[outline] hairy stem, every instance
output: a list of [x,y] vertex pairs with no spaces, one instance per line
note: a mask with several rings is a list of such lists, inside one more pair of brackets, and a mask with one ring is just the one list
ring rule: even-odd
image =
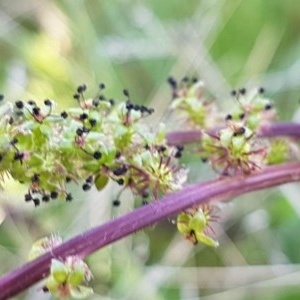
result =
[[204,183],[200,183],[187,186],[179,192],[165,196],[161,199],[150,204],[139,208],[125,215],[97,227],[75,237],[37,259],[6,275],[0,278],[0,299],[3,300],[15,296],[45,277],[49,274],[49,266],[52,258],[59,258],[63,259],[71,255],[76,255],[83,258],[92,253],[126,236],[162,220],[194,205],[215,201],[223,201],[248,192],[266,188],[289,182],[300,181],[300,162],[295,162],[274,166],[268,167],[259,173],[244,177],[231,177],[213,180]]

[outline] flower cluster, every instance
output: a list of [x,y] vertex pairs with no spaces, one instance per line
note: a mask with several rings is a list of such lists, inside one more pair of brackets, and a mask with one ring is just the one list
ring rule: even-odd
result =
[[113,99],[107,99],[103,92],[105,85],[100,83],[98,95],[92,99],[85,99],[86,85],[80,85],[73,96],[78,105],[60,113],[54,113],[54,101],[46,99],[42,108],[32,100],[25,102],[20,100],[13,103],[2,103],[0,110],[0,171],[1,175],[9,174],[16,180],[29,186],[25,199],[39,205],[41,201],[46,202],[52,199],[64,199],[68,201],[72,200],[72,195],[68,192],[67,183],[72,181],[76,183],[83,182],[82,189],[88,191],[94,184],[99,191],[112,179],[119,185],[130,189],[136,194],[145,198],[150,197],[157,199],[159,192],[168,193],[180,189],[186,178],[186,171],[178,167],[177,161],[181,154],[182,147],[171,147],[166,144],[163,124],[155,131],[142,123],[142,119],[155,111],[143,105],[137,105],[131,102],[128,91],[123,90],[127,100],[116,104]]
[[[93,293],[93,290],[87,286],[87,285],[92,278],[92,274],[85,262],[80,258],[76,256],[68,256],[65,260],[53,259],[51,260],[50,273],[46,280],[43,288],[44,292],[49,292],[53,295],[61,299],[72,297],[79,299],[84,299]],[[33,244],[29,254],[29,261],[33,260],[58,246],[63,243],[61,237],[53,234],[52,236],[39,239]]]
[[43,289],[45,292],[49,292],[60,299],[72,297],[78,299],[84,299],[93,294],[93,290],[87,286],[87,285],[92,278],[91,272],[86,264],[79,257],[73,256],[68,256],[65,261],[61,261],[57,259],[52,259],[50,269],[50,274],[47,278]]
[[[226,117],[220,118],[221,114],[217,112],[216,107],[205,95],[203,82],[195,79],[184,78],[179,84],[174,78],[169,78],[169,83],[172,89],[173,101],[171,107],[182,114],[185,119],[186,123],[191,124],[190,129],[199,128],[203,135],[196,151],[200,156],[203,161],[208,160],[216,171],[222,175],[246,175],[259,170],[266,164],[272,164],[284,161],[288,156],[289,149],[286,141],[282,139],[278,140],[265,140],[257,138],[257,132],[261,126],[271,121],[277,116],[271,100],[265,97],[263,88],[248,91],[244,88],[232,91],[231,94],[234,100],[234,106]],[[280,148],[280,154],[276,151]]]
[[62,239],[60,236],[56,235],[53,235],[49,237],[45,237],[38,240],[33,244],[29,253],[28,257],[30,261],[33,260],[49,251],[50,251],[61,244],[62,244]]
[[228,121],[225,128],[221,129],[214,133],[204,133],[201,143],[199,153],[203,160],[209,160],[214,170],[221,173],[221,175],[244,175],[259,170],[265,162],[265,159],[267,155],[267,149],[255,140],[253,131],[247,127],[242,123]]
[[269,141],[268,150],[267,161],[265,162],[269,165],[278,164],[285,162],[291,156],[292,148],[294,147],[294,143],[293,142],[283,138],[277,138]]
[[[222,176],[245,176],[261,170],[264,165],[278,163],[285,161],[288,157],[289,147],[285,139],[263,139],[258,137],[257,133],[260,127],[275,119],[276,113],[271,100],[265,97],[263,88],[248,91],[244,88],[230,92],[233,99],[233,107],[229,113],[225,116],[219,112],[210,97],[206,95],[203,82],[197,79],[185,77],[179,83],[171,76],[168,81],[171,87],[173,100],[171,107],[188,125],[188,130],[193,130],[197,129],[201,131],[201,139],[196,145],[196,152],[204,162],[209,161],[213,169]],[[206,207],[196,207],[178,214],[177,223],[178,230],[189,240],[194,244],[200,241],[211,246],[216,246],[217,242],[212,239],[205,231],[210,219],[211,211]]]
[[213,207],[206,205],[204,206],[200,206],[191,208],[181,213],[177,217],[177,226],[178,230],[186,239],[190,241],[195,245],[200,242],[212,247],[216,247],[220,244],[218,242],[209,236],[210,231],[212,230],[209,223],[212,221],[216,221],[216,216],[213,215]]
[[174,78],[170,77],[168,81],[171,87],[172,91],[173,100],[171,104],[170,108],[179,114],[182,119],[191,127],[198,128],[202,129],[211,127],[215,125],[217,116],[216,111],[216,107],[213,102],[212,99],[206,96],[204,88],[204,82],[195,78],[184,77],[179,84]]
[[244,87],[240,89],[231,91],[231,95],[237,103],[231,111],[226,117],[227,120],[239,121],[243,121],[244,125],[250,129],[255,130],[264,123],[274,120],[276,116],[276,112],[270,99],[264,97],[264,88],[254,89],[248,92]]

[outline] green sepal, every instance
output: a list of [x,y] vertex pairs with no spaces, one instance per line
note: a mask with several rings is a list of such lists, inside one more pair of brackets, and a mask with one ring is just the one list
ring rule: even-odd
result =
[[120,139],[125,135],[128,133],[128,128],[125,126],[121,124],[117,126],[116,127],[114,133],[114,137],[118,139]]
[[31,167],[39,167],[43,166],[44,160],[44,158],[39,155],[35,153],[30,156],[30,160],[28,164],[30,164]]
[[11,176],[16,180],[27,182],[28,180],[27,176],[26,175],[26,165],[21,163],[20,161],[13,161],[10,172]]
[[1,103],[0,108],[0,119],[3,120],[7,115],[12,113],[13,111],[13,104],[10,102],[4,102],[6,103]]
[[59,284],[53,276],[49,276],[46,281],[45,286],[48,288],[49,292],[54,293],[54,295],[57,291],[59,287],[60,283]]
[[39,256],[40,256],[62,243],[62,239],[59,236],[53,235],[49,238],[50,237],[44,237],[39,239],[35,242],[33,244],[29,253],[28,257],[29,261],[33,260]]
[[109,180],[109,177],[100,174],[95,177],[95,181],[94,182],[96,187],[98,191],[102,190],[107,184]]
[[273,102],[268,99],[264,98],[263,98],[259,96],[258,96],[253,99],[252,108],[253,108],[253,112],[257,112],[258,113],[262,111],[263,111],[266,106],[267,105],[271,105],[272,103]]
[[289,149],[286,140],[280,139],[278,139],[273,141],[272,140],[271,144],[267,158],[267,164],[270,165],[275,164],[279,164],[285,162],[287,158]]
[[35,247],[33,245],[30,251],[28,256],[28,260],[31,261],[37,258],[45,253],[45,250],[41,247]]
[[192,230],[196,232],[200,232],[204,230],[207,224],[207,218],[203,212],[202,209],[199,209],[191,218],[190,223],[189,221],[189,226],[190,230]]
[[92,159],[94,160],[88,162],[83,165],[84,170],[92,172],[96,172],[99,171],[100,165],[99,161],[95,160],[97,159]]
[[200,80],[195,83],[189,88],[187,96],[189,97],[194,96],[198,93],[198,91],[204,87],[204,82]]
[[0,137],[0,149],[4,149],[3,150],[8,148],[12,145],[10,145],[11,137],[7,134],[1,134]]
[[81,264],[75,267],[77,268],[75,269],[69,274],[68,279],[68,283],[74,286],[76,286],[82,283],[85,278],[85,264]]
[[33,137],[31,133],[29,132],[25,134],[18,134],[16,137],[18,141],[18,146],[19,148],[28,150],[33,148]]
[[249,115],[247,119],[247,123],[246,123],[248,128],[252,130],[254,130],[260,125],[261,119],[261,115],[259,114],[253,114]]
[[143,165],[142,156],[138,154],[134,156],[132,162],[138,167],[142,167]]
[[73,107],[68,109],[68,113],[72,116],[78,116],[82,114],[82,113],[86,113],[88,111],[83,111],[81,107]]
[[170,107],[171,109],[175,109],[179,107],[184,101],[186,99],[183,97],[179,97],[181,98],[176,98],[171,102]]
[[157,134],[156,139],[156,143],[159,144],[163,143],[165,141],[166,135],[166,125],[164,123],[160,123],[159,125]]
[[195,232],[195,235],[198,242],[203,242],[201,243],[208,245],[206,246],[217,247],[219,246],[219,243],[202,232]]
[[70,292],[72,297],[76,299],[83,299],[88,297],[93,294],[93,289],[85,286],[79,285],[80,286],[72,287],[70,288]]
[[102,111],[100,112],[108,110],[111,108],[111,105],[109,101],[100,101],[98,104],[98,108],[97,106],[98,111]]
[[242,134],[241,136],[237,136],[232,138],[232,149],[233,147],[232,152],[235,153],[239,153],[243,152],[246,141],[245,137]]
[[98,111],[93,110],[89,112],[89,118],[92,119],[96,120],[97,124],[98,127],[100,120],[101,122],[101,116]]
[[20,123],[20,131],[22,132],[31,131],[38,126],[38,123],[36,121],[30,120],[26,120],[28,121],[24,121],[21,125]]
[[59,283],[65,283],[67,279],[68,275],[68,270],[64,263],[56,259],[52,259],[51,263],[51,267],[50,272],[54,279]]
[[232,139],[233,135],[234,134],[232,130],[228,128],[224,129],[223,128],[220,132],[220,141],[223,147],[228,147]]
[[28,256],[28,260],[30,261],[35,259],[40,256],[46,252],[44,245],[47,244],[48,238],[49,237],[45,237],[43,238],[42,238],[33,243],[32,247],[31,248]]
[[64,152],[68,152],[68,156],[72,151],[72,148],[75,153],[74,142],[74,140],[73,139],[69,139],[65,137],[60,143],[59,147],[60,149],[60,151]]
[[189,226],[189,223],[191,219],[191,216],[186,213],[182,212],[184,213],[180,213],[177,217],[177,228],[180,233],[185,234],[189,234],[191,230]]
[[93,142],[97,142],[105,139],[105,135],[104,134],[100,132],[90,131],[86,138],[86,140],[88,143]]
[[48,137],[51,137],[52,133],[52,127],[53,125],[48,123],[44,123],[40,125],[40,129],[41,133],[43,133],[46,137],[50,138]]
[[46,143],[48,142],[48,138],[42,132],[40,127],[37,127],[32,130],[32,131],[34,143],[33,147],[36,149],[38,149],[43,148]]
[[153,158],[154,158],[150,151],[146,150],[140,154],[141,159],[142,161],[142,165],[153,165]]

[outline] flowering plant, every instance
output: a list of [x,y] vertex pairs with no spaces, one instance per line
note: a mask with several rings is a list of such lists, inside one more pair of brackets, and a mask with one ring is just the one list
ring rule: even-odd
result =
[[[184,78],[180,83],[170,77],[173,99],[170,109],[179,114],[181,121],[190,126],[188,130],[166,133],[164,124],[159,124],[155,130],[144,123],[146,117],[154,113],[154,109],[132,103],[128,90],[124,90],[125,101],[118,103],[104,95],[104,84],[100,84],[98,93],[93,99],[86,99],[86,85],[79,86],[73,97],[78,106],[59,113],[54,112],[55,102],[46,98],[43,108],[32,101],[3,102],[0,109],[1,120],[0,133],[0,172],[2,180],[8,174],[18,181],[29,186],[24,200],[37,206],[44,202],[57,199],[71,201],[73,197],[68,190],[68,182],[79,183],[84,191],[88,191],[93,185],[99,190],[103,189],[110,180],[121,186],[120,193],[128,188],[146,204],[130,213],[91,230],[64,243],[58,237],[44,238],[35,243],[30,254],[30,263],[0,279],[1,300],[13,296],[46,276],[44,290],[60,298],[72,296],[84,298],[93,292],[87,285],[93,276],[83,259],[89,254],[114,241],[177,213],[176,226],[183,237],[195,245],[199,242],[216,248],[219,244],[215,238],[212,223],[219,220],[216,210],[216,201],[223,201],[244,193],[300,179],[300,164],[297,160],[297,144],[289,138],[299,138],[300,125],[291,123],[275,123],[276,112],[271,100],[263,96],[263,88],[249,93],[244,89],[232,92],[236,107],[228,114],[219,112],[216,105],[206,93],[202,82],[195,79]],[[186,143],[194,143],[193,153],[204,162],[209,162],[217,174],[215,180],[191,185],[186,184],[188,170],[179,163]],[[25,272],[30,275],[23,279],[22,284],[13,285]],[[112,204],[121,205],[118,197]]]

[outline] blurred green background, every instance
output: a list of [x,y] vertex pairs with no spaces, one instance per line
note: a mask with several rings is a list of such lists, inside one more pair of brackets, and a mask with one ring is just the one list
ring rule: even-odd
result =
[[[107,85],[106,94],[117,100],[124,100],[121,89],[128,88],[135,102],[148,104],[157,110],[158,118],[151,120],[153,126],[162,117],[170,102],[170,92],[166,80],[170,74],[178,78],[196,74],[205,81],[210,92],[224,109],[234,105],[228,96],[232,88],[264,86],[269,96],[274,98],[281,120],[299,120],[298,106],[300,81],[300,1],[223,0],[183,1],[141,0],[91,1],[0,0],[0,90],[8,101],[34,99],[39,102],[47,98],[55,99],[60,109],[73,105],[72,95],[78,84],[87,83],[89,96],[95,95],[99,81]],[[178,235],[171,219],[124,239],[90,256],[88,260],[95,278],[92,283],[96,294],[89,299],[182,299],[229,300],[267,299],[284,300],[300,298],[300,217],[299,184],[290,185],[250,194],[223,205],[219,223],[212,225],[222,246],[215,250],[200,245],[193,247]],[[74,186],[75,201],[68,203],[52,203],[35,208],[23,201],[24,188],[6,179],[0,198],[0,275],[24,264],[33,241],[55,232],[67,239],[92,227],[131,210],[134,205],[131,193],[124,193],[121,208],[113,208],[111,203],[118,191],[115,185],[111,185],[101,193],[94,191],[84,193]],[[183,158],[190,171],[189,181],[206,180],[209,167],[201,165],[195,158]],[[42,293],[41,283],[14,299],[52,299],[49,295]],[[174,128],[174,124],[167,123],[169,128]]]

